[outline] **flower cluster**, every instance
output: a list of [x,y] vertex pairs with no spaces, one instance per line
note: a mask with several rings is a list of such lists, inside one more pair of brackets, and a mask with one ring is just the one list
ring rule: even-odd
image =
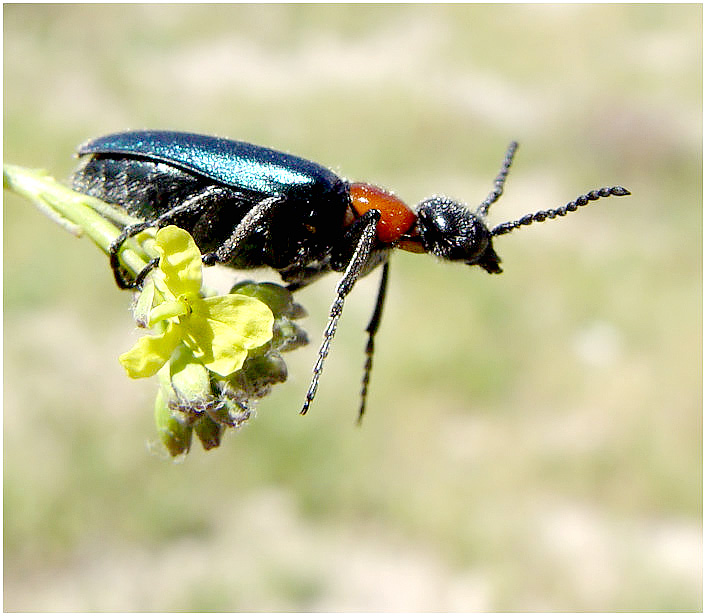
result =
[[[179,227],[171,226],[156,231],[148,229],[126,242],[119,256],[122,266],[133,276],[137,276],[157,253],[159,266],[147,276],[132,308],[138,326],[155,332],[144,336],[119,359],[130,377],[139,378],[157,375],[159,384],[155,405],[155,417],[160,439],[171,456],[178,456],[189,452],[194,431],[206,450],[218,446],[226,427],[238,427],[251,416],[254,403],[269,393],[272,385],[286,380],[288,370],[280,354],[307,343],[306,333],[293,322],[306,314],[284,287],[269,283],[239,282],[227,295],[218,295],[203,287],[201,254],[190,235]],[[121,208],[73,191],[54,180],[45,172],[5,164],[3,171],[4,187],[28,198],[43,212],[74,235],[89,237],[106,255],[123,227],[140,222]]]
[[157,231],[154,247],[160,256],[159,266],[148,278],[136,301],[134,311],[137,323],[155,330],[155,334],[144,336],[119,359],[131,378],[158,376],[159,388],[155,404],[155,418],[161,441],[172,457],[188,452],[194,431],[206,450],[217,446],[226,427],[238,427],[250,417],[254,401],[268,394],[273,384],[285,381],[287,374],[286,365],[280,354],[306,343],[306,335],[293,321],[305,313],[284,287],[270,283],[240,282],[227,295],[214,295],[202,289],[201,255],[190,235],[178,227],[170,226]]

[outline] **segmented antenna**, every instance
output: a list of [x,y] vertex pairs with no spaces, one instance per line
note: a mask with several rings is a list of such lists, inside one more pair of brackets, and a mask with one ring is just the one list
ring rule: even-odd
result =
[[587,205],[590,201],[594,201],[603,198],[613,196],[624,196],[632,194],[622,186],[615,186],[613,187],[605,187],[591,191],[576,198],[576,199],[557,209],[543,210],[530,214],[528,214],[517,220],[502,223],[494,227],[490,232],[492,236],[504,235],[522,226],[530,225],[534,222],[542,222],[548,219],[552,219],[558,216],[564,216],[570,212],[576,211],[579,207]]
[[504,158],[501,169],[494,182],[494,188],[489,194],[487,198],[480,204],[476,210],[476,214],[482,217],[486,216],[490,206],[499,199],[503,192],[505,182],[507,178],[514,156],[518,147],[518,142],[512,141],[509,145]]

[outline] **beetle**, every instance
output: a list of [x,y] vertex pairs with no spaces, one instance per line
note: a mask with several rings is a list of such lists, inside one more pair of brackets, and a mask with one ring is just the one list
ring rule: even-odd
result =
[[149,267],[134,280],[128,280],[117,256],[125,240],[147,228],[176,224],[191,233],[207,266],[217,263],[241,270],[266,266],[276,270],[291,291],[302,288],[329,271],[342,272],[301,414],[305,414],[312,403],[345,300],[358,279],[382,264],[382,272],[373,314],[366,329],[368,336],[358,420],[363,418],[372,366],[375,336],[380,324],[389,274],[389,257],[393,248],[434,255],[443,260],[475,265],[492,274],[501,273],[500,260],[493,247],[493,238],[529,224],[563,216],[598,198],[631,194],[620,185],[593,190],[556,209],[543,210],[491,227],[485,221],[490,206],[501,196],[518,144],[510,143],[490,194],[473,212],[463,203],[438,195],[422,200],[414,211],[390,191],[368,183],[350,182],[315,162],[250,143],[190,133],[167,131],[129,131],[98,137],[79,146],[77,155],[82,159],[71,180],[74,190],[120,206],[144,222],[126,227],[110,248],[110,262],[119,288],[138,287]]

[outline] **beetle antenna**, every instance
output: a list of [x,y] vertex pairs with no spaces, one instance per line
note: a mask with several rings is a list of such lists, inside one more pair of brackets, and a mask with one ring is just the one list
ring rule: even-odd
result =
[[506,180],[515,154],[519,144],[516,141],[512,141],[507,148],[501,169],[494,182],[494,187],[487,198],[477,207],[476,214],[483,217],[487,215],[488,210],[490,206],[499,199],[503,192],[504,186]]
[[590,202],[603,198],[613,196],[624,196],[632,194],[622,186],[615,186],[613,187],[605,187],[591,191],[578,197],[574,200],[559,208],[547,210],[541,210],[531,214],[528,214],[517,220],[502,223],[494,227],[490,232],[492,236],[504,235],[522,226],[529,225],[535,222],[542,222],[548,219],[552,219],[558,216],[563,216],[578,209],[578,207],[586,205]]

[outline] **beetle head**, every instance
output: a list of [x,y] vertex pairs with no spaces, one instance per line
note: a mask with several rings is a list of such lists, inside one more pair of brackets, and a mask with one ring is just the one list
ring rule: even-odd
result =
[[416,209],[417,223],[416,228],[423,250],[447,261],[462,261],[469,265],[479,265],[490,273],[498,273],[502,271],[499,265],[500,260],[492,247],[491,232],[480,214],[469,211],[466,206],[445,197],[433,196],[421,202]]

